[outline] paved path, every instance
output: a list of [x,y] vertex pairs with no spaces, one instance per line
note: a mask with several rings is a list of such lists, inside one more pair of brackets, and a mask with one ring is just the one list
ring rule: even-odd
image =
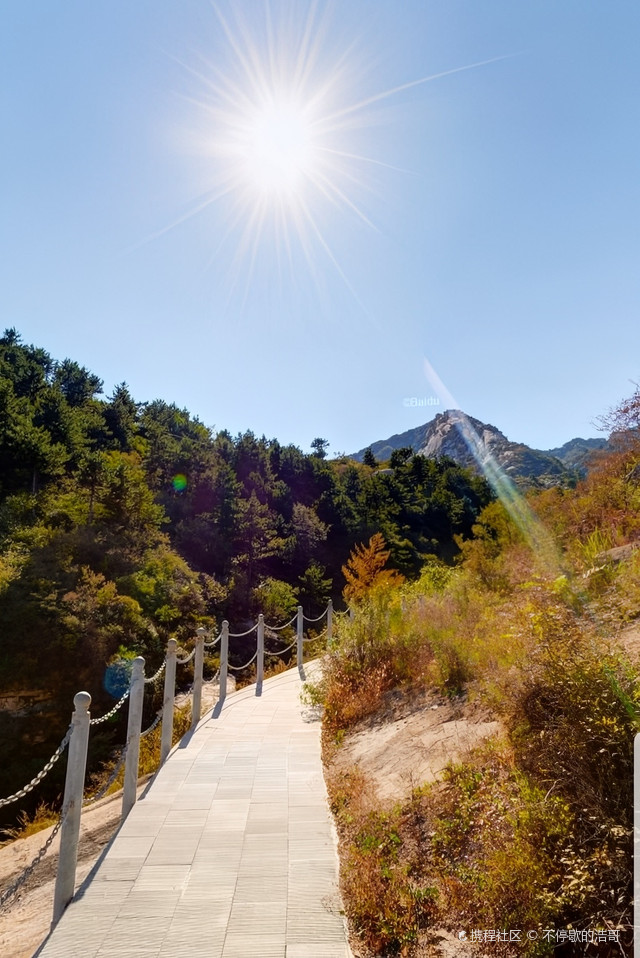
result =
[[[320,759],[320,724],[314,713],[300,704],[301,681],[297,668],[265,681],[259,698],[253,686],[228,697],[219,717],[206,716],[192,735],[187,735],[170,756],[109,847],[92,878],[83,886],[38,954],[43,958],[264,958],[349,958],[337,884],[337,853]],[[315,664],[305,667],[308,677]]]

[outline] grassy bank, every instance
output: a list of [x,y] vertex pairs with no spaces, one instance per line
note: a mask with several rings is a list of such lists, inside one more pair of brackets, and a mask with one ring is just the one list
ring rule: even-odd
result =
[[[578,931],[616,932],[626,942],[632,918],[632,806],[633,738],[638,728],[638,668],[619,640],[620,631],[640,615],[640,553],[628,549],[614,565],[598,548],[617,545],[614,523],[605,524],[598,482],[569,493],[543,494],[537,506],[554,533],[560,564],[541,555],[498,503],[491,505],[481,518],[475,538],[463,545],[463,560],[453,569],[430,559],[417,583],[369,582],[354,601],[359,611],[354,621],[340,620],[321,684],[313,692],[324,704],[325,756],[328,760],[362,718],[376,713],[390,689],[403,689],[409,697],[433,688],[448,696],[481,703],[500,719],[505,734],[447,769],[439,783],[414,787],[402,802],[384,807],[357,766],[329,777],[329,790],[342,842],[342,881],[348,915],[363,950],[373,954],[423,954],[430,928],[537,930],[536,940],[491,942],[491,955],[622,954],[614,940],[588,944],[569,940]],[[619,491],[634,508],[639,489],[625,487],[622,460],[618,461]],[[608,467],[609,509],[620,510]]]

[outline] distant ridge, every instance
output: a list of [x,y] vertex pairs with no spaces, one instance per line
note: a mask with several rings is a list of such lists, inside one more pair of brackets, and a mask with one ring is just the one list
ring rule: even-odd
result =
[[[481,460],[492,457],[512,479],[528,481],[540,485],[567,485],[585,473],[585,463],[591,453],[607,446],[606,439],[573,439],[556,449],[547,451],[533,449],[525,444],[509,441],[498,428],[466,415],[461,410],[449,410],[438,414],[429,423],[372,443],[369,447],[379,462],[388,460],[394,450],[409,447],[416,453],[431,458],[447,455],[461,465],[480,471],[479,466],[464,437],[461,425],[466,418],[478,435]],[[363,449],[350,457],[361,462],[367,449]]]

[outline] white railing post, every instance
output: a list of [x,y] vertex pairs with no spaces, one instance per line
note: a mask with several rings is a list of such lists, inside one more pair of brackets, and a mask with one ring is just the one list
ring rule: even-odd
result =
[[353,607],[349,606],[349,617],[350,621],[353,621],[355,616],[355,613]]
[[171,750],[173,734],[173,727],[175,692],[177,645],[177,641],[173,638],[168,641],[167,646],[162,717],[161,748],[160,763],[163,764]]
[[133,662],[130,687],[128,720],[126,745],[127,747],[125,769],[122,808],[121,821],[124,822],[136,800],[139,758],[140,742],[144,694],[144,671],[145,659],[139,655]]
[[303,608],[300,604],[297,608],[297,642],[296,646],[297,658],[297,666],[301,668],[303,656],[303,630],[304,626],[303,615]]
[[194,665],[194,677],[191,726],[192,731],[196,728],[201,716],[203,673],[204,643],[206,633],[206,629],[201,627],[197,629],[196,636],[195,656]]
[[262,684],[264,677],[264,615],[260,613],[258,617],[257,640],[257,672],[256,677],[257,687]]
[[224,620],[222,624],[220,659],[219,694],[219,702],[223,702],[226,697],[227,687],[228,657],[229,625],[228,621]]
[[327,625],[326,629],[327,637],[327,646],[330,646],[332,639],[333,608],[332,601],[333,600],[329,599],[327,609]]
[[88,692],[80,691],[74,697],[74,711],[72,717],[72,733],[70,738],[62,814],[62,820],[59,857],[54,897],[53,926],[57,923],[74,894],[79,834],[85,775],[90,724],[90,712],[91,697]]

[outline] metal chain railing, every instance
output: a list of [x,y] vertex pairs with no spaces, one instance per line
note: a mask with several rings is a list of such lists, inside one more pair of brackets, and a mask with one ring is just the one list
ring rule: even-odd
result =
[[117,761],[107,781],[94,795],[90,796],[83,800],[83,808],[91,806],[101,800],[107,793],[116,780],[125,762],[128,745],[126,742]]
[[239,633],[233,633],[229,632],[229,638],[235,638],[244,637],[248,635],[257,630],[258,626],[258,622],[249,629],[243,632]]
[[[274,640],[283,641],[275,634],[303,621],[310,623],[318,622],[326,616],[329,625],[331,620],[330,606],[319,616],[314,618],[303,616],[301,606],[289,621],[279,626],[270,626],[264,622],[262,616],[251,628],[239,633],[225,633],[229,638],[242,638],[250,635],[258,630],[258,647],[248,662],[241,665],[232,665],[227,662],[226,639],[221,650],[226,677],[226,667],[236,672],[248,668],[259,656],[268,655],[281,656],[294,647],[298,641],[310,642],[322,638],[328,629],[315,636],[304,637],[301,633],[302,625],[298,624],[298,633],[291,643],[278,651],[264,649],[263,641],[265,636]],[[65,812],[57,821],[46,841],[35,857],[12,884],[0,893],[0,906],[4,906],[20,889],[46,854],[61,829],[72,822]],[[74,725],[70,725],[61,743],[44,767],[29,783],[12,795],[0,800],[0,808],[28,795],[43,779],[60,757],[71,740]],[[131,698],[131,686],[106,714],[88,721],[87,713],[90,702],[88,693],[78,693],[74,701],[76,708],[73,720],[84,708],[85,726],[88,735],[88,726],[96,726],[109,720]],[[128,744],[125,744],[108,779],[95,794],[82,800],[82,807],[92,806],[102,799],[113,785],[121,771],[127,757]],[[223,638],[228,625],[225,621],[222,633],[215,638],[196,646],[189,654],[182,658],[175,658],[175,664],[186,665],[196,656],[196,648],[214,648]],[[155,674],[143,680],[143,685],[152,685],[158,681],[167,668],[168,658],[165,658]],[[150,726],[143,732],[138,733],[140,739],[151,734],[161,722],[165,707],[159,710]],[[212,684],[221,679],[221,668],[208,683]],[[188,692],[182,694],[188,699],[194,693],[195,680]],[[201,642],[206,631],[200,628],[197,634]],[[196,662],[196,671],[201,668],[202,656]],[[125,778],[125,795],[127,790],[128,769]],[[142,663],[142,677],[144,673],[144,660],[137,659]],[[262,657],[258,666],[258,675],[261,670]],[[54,906],[54,922],[56,919],[56,906]],[[75,800],[78,804],[81,795]],[[86,757],[86,744],[85,740],[85,761]]]
[[187,664],[194,658],[196,649],[194,648],[190,653],[185,659],[176,658],[176,664],[183,665]]
[[1,800],[0,801],[0,807],[7,805],[25,796],[32,791],[39,782],[43,780],[48,773],[61,756],[69,742],[72,732],[72,726],[70,725],[62,741],[42,770],[26,785],[22,787],[19,791]]
[[322,638],[326,634],[327,630],[326,627],[322,632],[317,635],[311,636],[303,637],[303,642],[311,642],[316,641]]
[[297,642],[297,635],[294,639],[286,648],[276,651],[265,650],[265,654],[270,655],[274,655],[278,656],[282,655],[289,650],[295,646]]
[[327,613],[327,609],[325,609],[320,615],[314,618],[309,617],[303,614],[303,619],[307,622],[311,623],[320,621],[320,620],[324,619]]
[[22,873],[13,883],[0,893],[0,909],[13,897],[26,881],[41,861],[53,842],[63,824],[63,819],[61,816],[46,841],[30,864],[26,866]]
[[141,739],[145,737],[151,733],[158,725],[162,718],[163,708],[158,711],[154,720],[150,726],[144,731],[139,734]]
[[93,726],[98,725],[105,722],[115,714],[122,706],[129,696],[130,690],[129,688],[111,710],[101,717],[90,719],[90,725]]
[[152,684],[156,682],[160,677],[163,673],[166,667],[166,657],[165,659],[155,674],[149,678],[145,678],[145,684]]
[[243,665],[239,666],[235,666],[228,662],[228,668],[235,671],[239,671],[247,667],[252,664],[255,659],[256,659],[258,654],[257,649],[256,651],[248,662]]
[[296,621],[297,617],[297,612],[289,621],[283,625],[279,626],[271,626],[265,623],[265,629],[275,632],[281,631],[290,626]]

